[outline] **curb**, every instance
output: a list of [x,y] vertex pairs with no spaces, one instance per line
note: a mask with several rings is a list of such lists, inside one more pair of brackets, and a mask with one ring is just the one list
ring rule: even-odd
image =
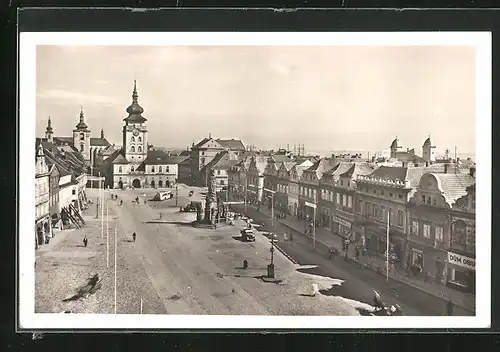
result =
[[[392,276],[390,278],[395,281],[415,289],[419,291],[440,299],[446,301],[450,299],[444,296],[439,295],[433,292],[428,291],[421,287],[410,282],[401,280]],[[364,263],[360,262],[348,257],[349,261],[355,263],[364,267],[376,273],[379,273],[371,267]],[[475,313],[475,310],[465,306],[461,304],[454,303],[452,299],[454,305],[466,311],[471,313]],[[298,232],[303,235],[300,231],[288,224],[283,222],[278,219],[276,219],[280,224],[294,231]],[[254,207],[254,210],[268,217],[272,217],[270,215],[262,212],[258,211]],[[327,247],[329,247],[322,242],[316,239],[316,241]],[[282,254],[283,250],[279,249]],[[284,255],[288,258],[286,254]]]
[[278,249],[284,256],[294,264],[298,264],[296,260],[295,260],[284,251],[281,247],[276,244],[274,244],[274,247]]

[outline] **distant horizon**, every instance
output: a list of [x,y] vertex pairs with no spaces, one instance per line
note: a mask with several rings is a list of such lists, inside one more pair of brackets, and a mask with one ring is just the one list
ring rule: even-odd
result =
[[476,82],[475,47],[465,45],[418,45],[384,46],[368,45],[358,46],[340,45],[308,46],[143,46],[41,45],[37,47],[36,112],[36,134],[43,135],[50,115],[55,136],[70,136],[83,107],[86,122],[95,137],[99,137],[102,128],[111,143],[121,140],[122,123],[131,100],[133,81],[137,80],[138,100],[148,121],[150,143],[156,145],[190,145],[211,134],[219,138],[234,138],[266,150],[273,149],[278,145],[301,143],[308,150],[326,151],[339,149],[373,151],[387,148],[397,135],[402,145],[418,150],[429,135],[438,149],[453,148],[475,152],[476,110]]

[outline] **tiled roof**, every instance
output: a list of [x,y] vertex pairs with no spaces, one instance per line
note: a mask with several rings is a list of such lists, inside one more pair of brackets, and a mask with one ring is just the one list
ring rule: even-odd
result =
[[91,137],[90,140],[90,145],[93,146],[109,146],[111,145],[107,139],[105,138],[95,138]]
[[286,169],[288,172],[292,169],[295,164],[296,166],[296,162],[292,161],[286,161],[288,162],[283,162],[282,164]]
[[357,175],[368,175],[372,173],[375,169],[376,168],[372,166],[367,163],[354,163],[347,171],[340,175],[342,177],[349,177],[353,179],[356,179]]
[[344,173],[354,166],[354,164],[350,162],[338,162],[334,167],[326,171],[322,174],[322,176],[324,175],[332,177],[334,181],[338,180],[339,177]]
[[215,157],[208,163],[202,168],[202,172],[204,172],[212,168],[215,169],[215,167],[221,160],[225,158],[228,159],[229,157],[228,152],[226,151],[222,151],[218,153],[217,153]]
[[373,171],[369,176],[385,179],[390,180],[398,180],[402,181],[406,180],[407,167],[398,167],[380,166],[377,170]]
[[188,156],[189,158],[190,154],[190,151],[186,150],[182,151],[179,155],[180,156]]
[[238,150],[243,151],[246,149],[245,148],[241,140],[237,139],[231,139],[227,140],[217,139],[217,142],[222,146],[231,150]]
[[193,149],[202,148],[207,142],[211,141],[216,142],[216,144],[219,146],[215,147],[219,149],[224,148],[216,139],[205,137],[207,138],[204,138],[193,147],[191,148]]
[[54,143],[57,145],[62,145],[64,144],[73,145],[74,141],[73,137],[53,137]]
[[259,173],[263,174],[265,170],[267,163],[268,158],[265,156],[256,156],[255,159],[255,163]]
[[113,145],[110,145],[101,152],[103,156],[109,156],[113,154],[116,150],[119,150],[119,148],[117,148]]
[[286,155],[276,154],[271,156],[273,160],[277,163],[284,162],[289,162],[293,159]]
[[176,164],[180,161],[179,160],[183,161],[185,157],[181,157],[181,159],[180,160],[178,156],[172,156],[162,150],[158,150],[157,149],[153,150],[148,150],[146,159],[144,163],[147,165],[172,165]]
[[36,141],[36,145],[39,145],[41,143],[44,150],[45,158],[48,166],[56,165],[59,171],[62,176],[66,175],[71,174],[76,177],[81,174],[86,172],[86,167],[84,161],[79,152],[75,152],[74,149],[70,149],[70,152],[62,151],[59,150],[56,145],[45,140],[37,137]]
[[113,160],[112,163],[115,164],[129,164],[129,163],[123,154],[123,153],[122,149],[116,156]]
[[435,173],[431,174],[438,180],[438,185],[442,192],[448,204],[452,205],[456,200],[463,196],[467,194],[467,188],[475,183],[475,178],[468,174],[442,174]]
[[305,172],[315,172],[319,180],[322,177],[323,173],[335,167],[338,163],[338,162],[333,159],[327,158],[323,158],[313,164],[312,166],[305,170]]

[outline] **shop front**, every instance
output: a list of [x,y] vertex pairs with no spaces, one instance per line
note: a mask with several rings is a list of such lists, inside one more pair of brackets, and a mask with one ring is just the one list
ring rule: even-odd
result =
[[[370,225],[366,227],[365,237],[364,241],[367,252],[371,255],[382,256],[384,257],[387,250],[387,229],[380,226]],[[404,247],[405,249],[404,235],[394,230],[390,229],[389,234],[389,251],[393,258],[396,264],[403,265],[404,261]]]
[[447,262],[448,266],[448,280],[447,284],[448,286],[457,290],[465,292],[474,293],[475,291],[475,259],[468,256],[459,254],[454,252],[448,252]]
[[339,215],[333,215],[332,220],[332,232],[337,235],[343,237],[351,237],[352,231],[352,223],[351,221],[338,216]]
[[446,284],[447,270],[447,263],[446,252],[427,245],[419,244],[412,242],[408,242],[408,248],[407,267],[410,274],[414,277],[420,278],[426,281],[444,285]]

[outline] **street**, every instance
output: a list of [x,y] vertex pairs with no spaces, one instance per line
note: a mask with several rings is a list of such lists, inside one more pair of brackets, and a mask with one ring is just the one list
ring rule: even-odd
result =
[[[341,254],[329,261],[328,249],[320,243],[316,242],[316,250],[313,250],[312,239],[281,224],[275,218],[274,223],[274,232],[283,240],[283,233],[293,233],[293,241],[280,241],[279,247],[300,265],[317,265],[317,267],[307,271],[313,274],[341,279],[346,281],[340,286],[336,286],[324,294],[338,295],[359,301],[371,303],[373,299],[373,290],[380,292],[383,300],[388,304],[401,304],[406,315],[422,316],[441,315],[445,312],[445,301],[399,282],[391,279],[387,283],[385,276],[365,268],[360,265],[344,259]],[[257,221],[265,223],[267,227],[271,228],[272,223],[269,217],[248,205],[246,215]],[[454,307],[454,315],[469,316],[473,314],[458,307]],[[233,206],[234,210],[244,213],[244,206]]]
[[[197,189],[192,197],[188,197],[188,187],[179,187],[179,199],[177,207],[174,199],[158,202],[150,200],[156,192],[149,190],[110,190],[105,193],[114,229],[115,219],[117,226],[117,314],[138,313],[140,302],[144,302],[143,312],[149,314],[288,315],[359,315],[356,309],[341,298],[317,294],[311,297],[306,293],[314,283],[321,289],[328,289],[338,284],[338,280],[320,280],[316,277],[298,272],[297,265],[293,263],[278,250],[274,251],[276,282],[263,281],[271,256],[271,243],[265,236],[257,234],[255,242],[242,242],[238,231],[246,226],[243,221],[237,221],[235,226],[222,225],[216,229],[195,228],[190,223],[195,220],[196,213],[180,213],[178,208],[193,199],[201,199],[203,189]],[[44,270],[44,280],[38,280],[37,287],[38,296],[44,296],[43,302],[37,305],[39,312],[70,310],[74,312],[111,313],[113,309],[114,231],[110,232],[110,267],[106,268],[106,236],[102,239],[97,225],[93,233],[86,232],[89,242],[89,248],[71,245],[73,258],[91,251],[84,266],[80,265],[75,269],[66,264],[64,274],[56,274],[50,266],[58,257],[46,255],[39,258],[37,270]],[[103,278],[103,288],[83,303],[71,302],[62,304],[61,300],[71,295],[78,281],[97,273]],[[97,190],[88,189],[88,196],[96,204]],[[248,260],[248,269],[242,269],[243,260]],[[88,216],[96,211],[95,206],[88,209]],[[111,194],[117,195],[119,200],[111,200]],[[134,243],[131,235],[135,232],[137,236]],[[72,277],[71,282],[65,282],[65,277]],[[78,278],[73,273],[74,269],[79,271]],[[60,280],[56,285],[50,280]],[[139,196],[139,203],[133,201]],[[51,285],[59,289],[50,289]]]

